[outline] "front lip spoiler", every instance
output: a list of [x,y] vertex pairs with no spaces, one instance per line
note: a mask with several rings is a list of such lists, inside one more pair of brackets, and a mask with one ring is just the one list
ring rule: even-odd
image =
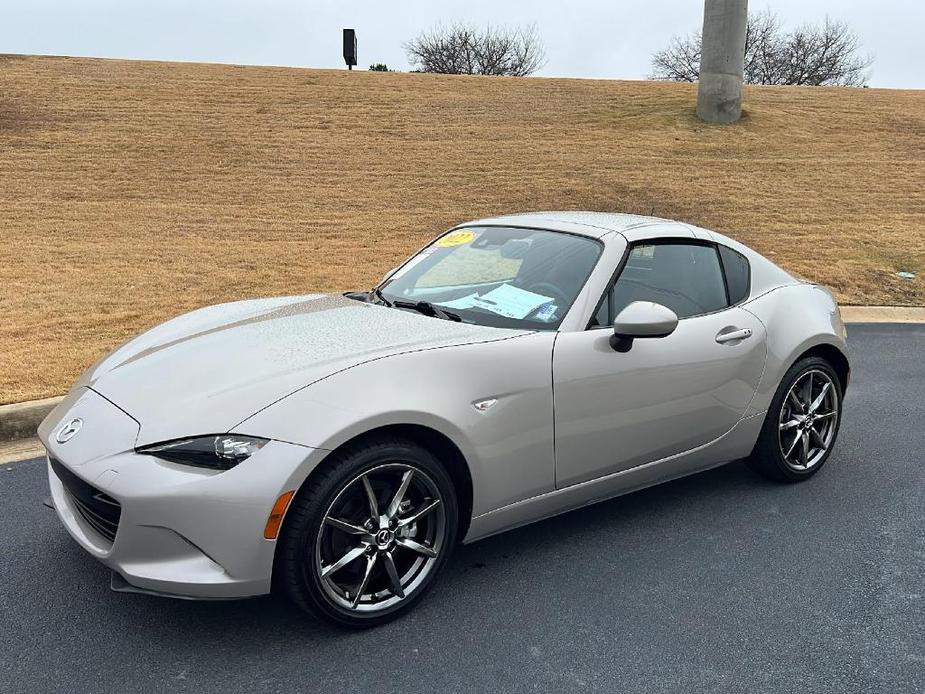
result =
[[222,597],[194,596],[158,591],[137,587],[131,584],[115,570],[111,571],[110,587],[112,591],[122,593],[137,594],[172,599],[192,601],[235,601],[263,597],[263,595],[258,595],[235,597]]

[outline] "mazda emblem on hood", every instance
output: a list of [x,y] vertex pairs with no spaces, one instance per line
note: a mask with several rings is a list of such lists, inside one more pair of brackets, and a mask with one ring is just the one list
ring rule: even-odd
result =
[[55,438],[57,442],[63,444],[67,442],[79,432],[83,424],[83,420],[79,418],[74,418],[67,422],[58,430]]

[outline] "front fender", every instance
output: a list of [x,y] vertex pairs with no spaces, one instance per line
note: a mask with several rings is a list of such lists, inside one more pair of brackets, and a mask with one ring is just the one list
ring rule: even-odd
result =
[[[240,423],[234,431],[332,451],[361,434],[389,425],[412,424],[430,428],[452,440],[466,460],[473,483],[473,513],[477,515],[554,489],[555,478],[551,365],[554,332],[539,332],[488,342],[417,351],[377,359],[337,373],[287,397]],[[492,399],[497,402],[482,412],[472,404]]]

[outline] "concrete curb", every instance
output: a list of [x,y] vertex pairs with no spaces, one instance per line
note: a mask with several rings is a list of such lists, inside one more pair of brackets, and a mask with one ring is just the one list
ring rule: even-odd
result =
[[879,306],[841,306],[840,308],[843,319],[846,323],[925,323],[925,307]]
[[31,438],[35,437],[38,426],[47,415],[64,397],[61,396],[0,406],[0,442],[4,442]]
[[[62,400],[61,396],[0,406],[0,443],[17,441],[33,438],[40,423],[49,412]],[[925,323],[925,307],[867,306],[841,306],[841,312],[846,323]]]
[[28,438],[5,442],[0,442],[0,466],[43,457],[45,453],[45,449],[41,443],[37,438]]

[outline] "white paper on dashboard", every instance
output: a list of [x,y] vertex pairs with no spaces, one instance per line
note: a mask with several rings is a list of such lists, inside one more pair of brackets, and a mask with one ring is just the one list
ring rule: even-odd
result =
[[544,304],[554,301],[553,297],[544,296],[506,284],[502,284],[484,295],[478,297],[474,300],[473,307],[481,308],[509,318],[523,319]]
[[445,301],[437,302],[440,306],[459,309],[466,309],[471,308],[477,305],[477,301],[480,296],[476,293],[475,293],[449,301]]

